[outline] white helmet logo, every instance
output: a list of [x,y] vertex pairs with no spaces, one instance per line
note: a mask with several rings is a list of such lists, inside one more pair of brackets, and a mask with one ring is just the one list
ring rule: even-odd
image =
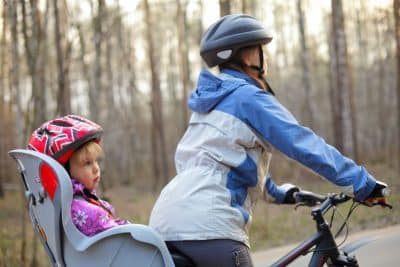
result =
[[225,50],[218,52],[217,55],[219,58],[224,59],[228,59],[232,54],[232,50]]

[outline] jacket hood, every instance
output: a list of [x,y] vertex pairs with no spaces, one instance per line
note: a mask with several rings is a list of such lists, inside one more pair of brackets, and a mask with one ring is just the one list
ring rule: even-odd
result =
[[225,73],[225,71],[218,76],[213,75],[212,73],[207,70],[203,70],[200,74],[198,80],[197,87],[190,96],[188,101],[188,105],[191,110],[195,112],[204,113],[210,112],[217,104],[236,89],[241,86],[248,84],[248,82],[240,77],[236,78],[232,76],[233,72],[239,73],[235,71],[230,71],[231,73]]

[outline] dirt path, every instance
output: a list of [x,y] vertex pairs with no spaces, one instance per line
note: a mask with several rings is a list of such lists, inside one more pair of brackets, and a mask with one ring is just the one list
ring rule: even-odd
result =
[[[376,238],[375,241],[357,250],[356,255],[360,266],[365,267],[371,267],[380,266],[391,267],[400,266],[400,250],[399,252],[400,244],[400,225],[387,227],[387,228],[364,231],[350,236],[346,242],[346,243],[363,238],[368,237]],[[252,256],[255,267],[266,267],[270,265],[297,245],[298,244],[294,244],[263,251],[254,252]],[[307,266],[308,262],[309,256],[305,256],[289,265],[294,267]]]

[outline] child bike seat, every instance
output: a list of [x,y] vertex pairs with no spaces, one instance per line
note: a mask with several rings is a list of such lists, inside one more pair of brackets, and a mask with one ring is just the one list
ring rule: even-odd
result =
[[84,235],[76,228],[72,221],[70,209],[73,195],[71,182],[68,173],[56,160],[44,154],[29,150],[19,149],[8,152],[17,163],[22,179],[28,204],[28,209],[33,226],[41,241],[48,255],[52,265],[57,267],[72,266],[98,267],[103,266],[116,266],[120,267],[131,266],[173,267],[174,264],[165,243],[157,233],[146,225],[132,224],[117,226],[109,229],[90,237]]

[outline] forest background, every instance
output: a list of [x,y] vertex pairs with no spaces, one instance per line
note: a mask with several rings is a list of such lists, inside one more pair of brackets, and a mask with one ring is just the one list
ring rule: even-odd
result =
[[[268,61],[268,80],[280,101],[305,125],[311,128],[344,153],[367,167],[374,176],[390,184],[392,193],[390,199],[393,204],[399,203],[400,133],[400,5],[399,0],[358,0],[348,1],[292,0],[288,1],[268,0],[82,0],[1,0],[0,9],[0,266],[46,266],[48,262],[38,241],[33,235],[16,166],[7,153],[11,149],[24,148],[31,132],[46,120],[70,113],[86,116],[102,125],[105,130],[103,142],[105,153],[102,194],[115,205],[119,216],[140,223],[147,223],[151,208],[161,189],[175,174],[174,159],[175,148],[187,125],[190,115],[186,100],[195,85],[199,71],[205,67],[199,55],[199,44],[203,31],[220,16],[231,13],[245,13],[255,16],[274,32],[274,39],[265,50]],[[259,201],[255,208],[251,233],[252,250],[260,249],[299,240],[312,232],[313,226],[307,209],[294,212],[292,207],[268,205]],[[271,173],[278,182],[288,181],[321,193],[338,191],[313,173],[277,152],[272,161]],[[360,208],[350,225],[354,231],[398,223],[399,211]]]

